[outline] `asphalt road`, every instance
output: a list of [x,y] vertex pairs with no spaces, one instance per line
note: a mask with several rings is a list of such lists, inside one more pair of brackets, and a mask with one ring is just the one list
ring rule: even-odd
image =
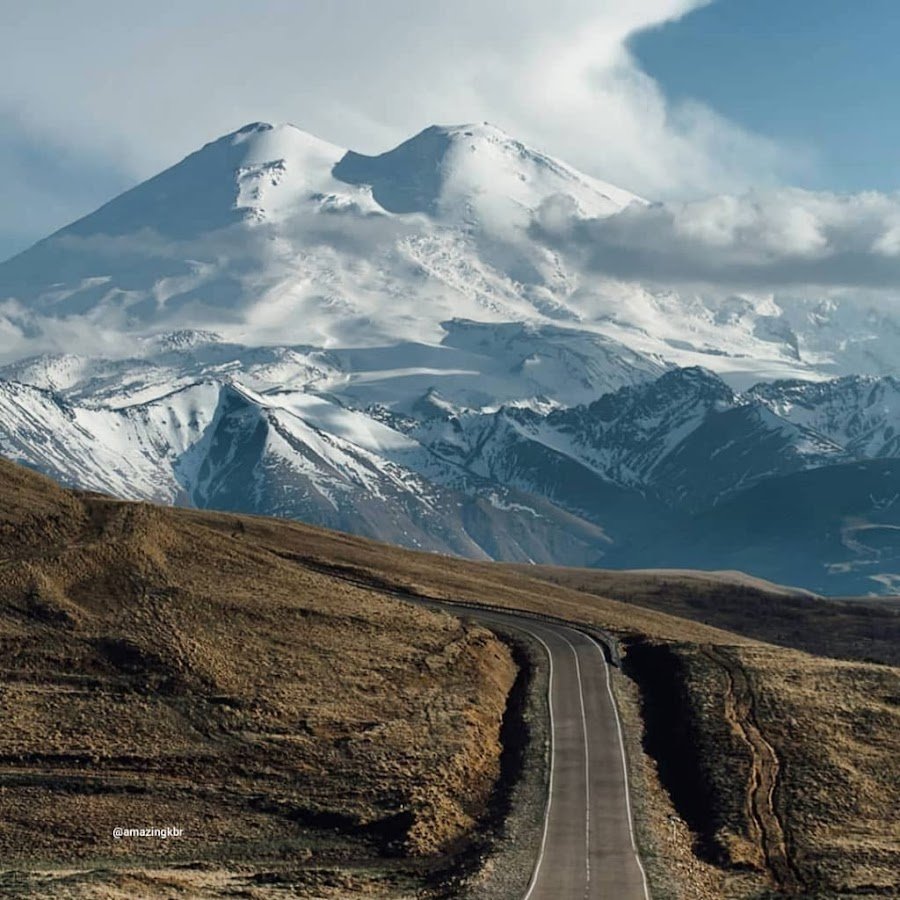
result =
[[511,614],[459,608],[459,614],[528,633],[543,645],[550,661],[549,700],[552,742],[551,773],[542,844],[531,882],[523,900],[649,900],[650,896],[635,842],[621,727],[610,686],[608,664],[596,641],[576,629]]

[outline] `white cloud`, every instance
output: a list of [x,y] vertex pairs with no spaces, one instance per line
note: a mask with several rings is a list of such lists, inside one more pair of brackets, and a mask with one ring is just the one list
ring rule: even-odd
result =
[[566,253],[577,254],[582,264],[616,277],[665,285],[685,284],[772,288],[798,286],[896,290],[900,283],[900,194],[866,193],[845,195],[780,188],[734,195],[720,195],[697,201],[630,207],[609,219],[581,220],[557,203],[547,204],[537,217],[534,231]]
[[[528,142],[605,179],[652,197],[685,196],[775,181],[787,162],[772,143],[744,132],[698,104],[672,106],[627,51],[627,39],[637,31],[671,21],[709,0],[521,0],[513,6],[499,0],[459,0],[454,4],[417,3],[412,0],[264,0],[253,4],[231,0],[190,0],[178,3],[138,4],[91,0],[75,4],[51,0],[37,4],[20,4],[5,22],[0,52],[0,108],[16,120],[36,147],[46,140],[131,172],[135,179],[146,177],[217,136],[255,119],[290,121],[323,137],[367,153],[384,150],[428,124],[488,120]],[[43,189],[39,175],[30,174],[36,195]]]

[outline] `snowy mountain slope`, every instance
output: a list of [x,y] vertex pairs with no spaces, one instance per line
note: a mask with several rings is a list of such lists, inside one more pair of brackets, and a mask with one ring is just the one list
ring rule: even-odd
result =
[[0,368],[0,378],[25,383],[54,392],[73,403],[100,408],[118,408],[149,401],[204,379],[225,379],[240,375],[242,381],[254,389],[265,390],[272,388],[310,388],[344,378],[337,361],[330,358],[328,353],[306,347],[248,347],[207,338],[202,342],[182,347],[157,346],[155,341],[146,351],[146,356],[121,359],[70,355],[44,355],[19,361]]
[[656,565],[655,545],[643,545],[647,534],[680,534],[689,522],[775,479],[810,469],[844,470],[834,464],[854,458],[851,451],[810,427],[779,416],[757,396],[736,396],[716,375],[702,370],[673,370],[650,382],[622,388],[589,405],[568,408],[504,406],[494,411],[459,407],[431,389],[406,409],[354,408],[335,394],[269,387],[263,393],[237,381],[207,379],[186,385],[143,401],[114,405],[68,401],[52,391],[0,380],[0,453],[50,473],[67,483],[133,498],[293,517],[410,546],[470,556],[580,564]]
[[570,197],[584,216],[604,216],[618,211],[633,202],[646,203],[631,193],[582,174],[563,163],[527,147],[490,124],[447,127],[432,126],[392,150],[372,158],[350,151],[336,165],[333,175],[342,182],[371,187],[374,198],[384,209],[396,213],[425,213],[453,221],[508,228],[512,225],[528,226],[531,214],[548,198],[559,195]]
[[[842,364],[843,349],[871,344],[871,324],[845,322],[840,309],[823,313],[821,299],[784,306],[770,297],[707,296],[622,281],[592,267],[549,234],[563,222],[614,218],[646,200],[584,175],[488,125],[431,127],[381,156],[368,157],[334,146],[289,125],[252,124],[210,143],[172,167],[0,266],[0,358],[10,362],[29,356],[70,351],[74,339],[87,355],[141,356],[149,336],[188,329],[219,332],[226,343],[312,347],[326,350],[442,344],[447,335],[442,323],[459,319],[480,323],[565,325],[591,338],[602,335],[644,358],[684,366],[703,365],[742,387],[764,378],[820,378],[827,373],[869,370],[854,349],[852,370]],[[867,362],[881,373],[885,353]],[[604,365],[604,349],[597,343],[597,365]],[[524,368],[546,364],[539,356]]]
[[73,236],[107,235],[129,233],[136,221],[163,236],[181,239],[196,237],[238,222],[281,218],[289,214],[293,205],[311,197],[338,197],[345,202],[361,202],[370,212],[376,208],[365,190],[354,190],[330,176],[332,169],[344,153],[342,149],[289,126],[273,127],[263,123],[255,123],[209,144],[182,162],[123,195],[65,230]]
[[[554,499],[591,517],[594,502],[607,509],[615,507],[614,489],[629,491],[624,501],[633,505],[636,519],[661,515],[660,505],[682,512],[695,512],[764,479],[794,471],[845,461],[854,457],[841,446],[812,429],[780,417],[759,402],[736,395],[715,374],[699,369],[681,369],[668,372],[654,381],[620,389],[589,405],[543,412],[505,407],[493,414],[457,410],[433,394],[425,397],[416,412],[419,419],[410,432],[437,454],[483,476]],[[557,471],[570,470],[571,492],[566,496],[559,494]],[[645,498],[640,504],[634,501],[635,490]]]
[[[504,407],[495,413],[456,412],[433,394],[429,394],[416,411],[422,419],[411,426],[410,433],[442,459],[493,483],[541,497],[605,528],[616,541],[621,541],[649,520],[666,517],[666,511],[658,501],[646,495],[641,486],[618,484],[601,470],[592,467],[563,444],[554,445],[539,428],[541,416],[529,410]],[[433,407],[430,415],[424,408],[426,403]]]
[[660,496],[686,510],[697,511],[713,506],[760,482],[791,473],[844,462],[852,458],[843,448],[812,430],[792,423],[779,417],[762,405],[749,403],[709,415],[702,424],[675,446],[653,471],[652,483]]
[[293,517],[410,546],[483,558],[492,555],[522,560],[563,558],[583,563],[592,562],[607,539],[602,529],[543,500],[455,471],[411,439],[362,414],[342,408],[314,395],[291,393],[264,396],[238,384],[207,381],[185,387],[151,401],[117,409],[91,408],[69,404],[51,392],[12,382],[0,382],[0,453],[52,475],[65,483],[129,498]]
[[890,376],[880,378],[850,376],[829,382],[813,383],[796,381],[757,385],[747,393],[768,406],[781,417],[814,430],[844,447],[856,458],[900,457],[900,381]]
[[[353,483],[355,492],[384,493],[379,481],[370,479],[373,464],[381,477],[399,467],[425,481],[406,480],[421,494],[430,485],[477,494],[485,484],[525,491],[623,535],[630,523],[661,512],[653,503],[692,512],[768,477],[854,458],[854,450],[807,426],[774,413],[756,397],[744,398],[734,394],[715,374],[695,369],[672,370],[653,381],[618,389],[589,405],[561,409],[507,406],[495,411],[464,408],[431,389],[396,413],[381,406],[366,411],[336,390],[323,393],[291,390],[264,380],[252,363],[256,356],[268,367],[270,350],[248,352],[234,365],[235,348],[213,343],[207,366],[181,371],[177,378],[165,367],[155,382],[134,384],[115,368],[92,398],[85,398],[78,383],[62,396],[14,383],[3,384],[4,452],[62,476],[68,482],[120,494],[209,505],[212,496],[225,496],[224,483],[209,493],[196,477],[221,414],[223,393],[245,397],[239,405],[265,418],[265,428],[281,436],[280,455],[329,459],[320,444],[324,434],[339,457],[327,463],[332,475],[320,482],[318,493],[326,495],[325,483]],[[236,374],[262,387],[222,386],[215,379]],[[206,379],[163,393],[165,385],[186,381],[200,369]],[[160,480],[155,474],[158,466],[168,467],[169,477]],[[249,494],[240,502],[262,509]],[[56,373],[61,360],[54,360],[45,372]],[[53,435],[47,447],[40,438],[45,432]],[[96,373],[87,383],[97,391]]]
[[646,385],[645,389],[624,389],[605,395],[586,407],[560,411],[547,417],[546,428],[570,441],[574,450],[592,466],[609,474],[616,482],[624,485],[649,483],[659,462],[714,412],[729,409],[737,402],[736,396],[726,384],[712,373],[698,368],[675,370]]
[[[177,323],[226,328],[231,333],[270,334],[264,326],[277,324],[283,340],[285,317],[303,316],[291,337],[307,343],[332,343],[336,337],[422,337],[424,318],[433,326],[461,311],[515,319],[536,315],[534,307],[518,290],[515,261],[501,268],[482,258],[468,228],[507,229],[514,209],[522,218],[520,232],[543,200],[564,190],[592,214],[616,211],[633,196],[592,180],[529,149],[488,126],[427,130],[391,153],[369,162],[294,128],[256,123],[211,143],[168,170],[119,197],[0,267],[0,296],[13,298],[20,307],[11,317],[14,327],[38,317],[80,317],[97,324],[111,317],[115,329],[131,333]],[[403,307],[392,317],[385,308],[387,297]],[[415,204],[391,201],[397,193],[417,197]],[[417,301],[429,303],[431,316],[420,308],[411,316]],[[359,179],[379,171],[375,186]],[[419,213],[441,212],[436,222]],[[422,186],[423,172],[431,173],[427,188]]]
[[173,395],[162,402],[125,410],[97,409],[71,406],[52,393],[13,382],[0,382],[0,449],[3,455],[53,474],[65,483],[110,493],[131,499],[150,499],[162,502],[173,502],[185,499],[184,491],[170,467],[201,438],[215,413],[218,391],[214,385],[197,385]]
[[667,368],[661,360],[636,353],[625,346],[603,336],[549,324],[533,323],[482,323],[465,320],[453,320],[441,323],[444,334],[440,344],[405,343],[401,345],[332,351],[331,355],[347,374],[345,382],[332,381],[327,388],[362,406],[374,404],[407,410],[428,390],[433,388],[454,405],[475,408],[495,408],[503,403],[534,406],[565,405],[582,402],[619,387],[654,379]]
[[0,377],[56,391],[68,399],[86,405],[121,406],[143,401],[202,379],[234,376],[255,390],[306,389],[339,395],[358,407],[372,404],[407,409],[432,386],[457,405],[479,408],[507,403],[566,405],[590,399],[610,390],[655,378],[666,369],[659,360],[644,357],[607,338],[571,329],[534,323],[490,324],[456,320],[442,323],[445,336],[440,344],[407,343],[364,348],[321,350],[307,346],[275,346],[253,347],[224,341],[213,333],[180,331],[141,342],[140,355],[126,358],[48,354],[0,366]]

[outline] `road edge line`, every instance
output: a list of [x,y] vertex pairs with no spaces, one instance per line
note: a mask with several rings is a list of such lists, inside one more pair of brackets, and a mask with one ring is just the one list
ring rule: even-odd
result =
[[549,720],[550,759],[547,795],[544,813],[544,822],[541,843],[537,859],[523,900],[530,900],[537,884],[545,853],[549,827],[550,813],[552,804],[555,767],[555,731],[552,694],[553,684],[553,662],[552,653],[549,646],[540,635],[523,628],[521,630],[538,640],[546,652],[549,670],[548,674],[547,701]]

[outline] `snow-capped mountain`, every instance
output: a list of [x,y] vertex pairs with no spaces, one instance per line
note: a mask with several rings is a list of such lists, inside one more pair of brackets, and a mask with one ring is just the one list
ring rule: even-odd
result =
[[[900,329],[888,313],[863,318],[822,297],[716,296],[613,278],[567,244],[577,224],[612,223],[657,208],[633,194],[580,173],[488,125],[431,127],[382,155],[367,156],[335,146],[291,126],[255,123],[214,142],[0,266],[0,452],[78,486],[131,498],[295,517],[424,549],[482,557],[574,564],[678,564],[731,565],[741,554],[714,540],[692,556],[686,535],[700,548],[706,526],[743,541],[747,533],[721,524],[725,509],[759,536],[770,483],[786,484],[785,496],[802,496],[807,472],[836,473],[846,499],[821,520],[849,537],[836,555],[797,560],[796,576],[771,539],[778,577],[849,594],[897,584],[891,561],[859,536],[871,520],[881,540],[893,526],[893,504],[848,466],[900,455],[900,384],[891,375]],[[834,551],[807,521],[809,554]],[[766,557],[747,556],[762,575]]]
[[890,376],[880,378],[849,376],[829,382],[815,383],[797,381],[758,385],[749,392],[783,418],[810,428],[845,446],[857,458],[894,457],[900,455],[900,381]]
[[588,401],[605,392],[658,377],[670,367],[662,361],[643,356],[604,336],[541,323],[482,323],[454,319],[442,324],[446,336],[439,345],[410,342],[373,347],[322,349],[305,345],[256,347],[224,341],[212,332],[183,331],[161,334],[140,341],[136,355],[121,358],[75,354],[45,354],[0,366],[0,377],[35,385],[88,404],[119,406],[150,399],[203,378],[236,377],[255,390],[292,389],[340,394],[352,406],[374,404],[406,410],[429,389],[437,389],[455,405],[478,408],[495,408],[503,404],[523,404],[542,408]]
[[[203,365],[184,335],[162,342],[157,371],[141,359],[128,370],[125,360],[108,370],[70,360],[42,360],[15,367],[19,373],[58,378],[56,389],[0,380],[0,452],[72,484],[131,498],[294,517],[415,547],[472,556],[574,564],[654,565],[654,554],[707,515],[771,480],[864,458],[850,432],[844,442],[773,412],[764,385],[740,396],[713,373],[699,369],[674,369],[651,381],[620,388],[587,405],[538,408],[505,404],[496,410],[461,407],[431,388],[405,407],[360,406],[342,393],[288,388],[265,380],[284,380],[285,365],[312,366],[309,354],[283,348],[269,356],[219,344]],[[648,534],[659,532],[661,541],[642,551]],[[854,501],[860,508],[876,503],[861,496]],[[870,392],[886,387],[870,380]],[[329,373],[326,360],[315,371]]]
[[564,558],[588,562],[596,557],[596,546],[604,540],[601,529],[541,500],[482,480],[433,458],[425,447],[376,420],[305,392],[262,396],[238,384],[208,381],[190,385],[155,400],[119,408],[91,408],[69,404],[51,392],[13,382],[0,382],[0,453],[51,474],[66,483],[130,498],[298,518],[415,547],[484,558]]
[[715,374],[701,369],[676,369],[654,381],[607,394],[591,404],[541,413],[532,410],[506,407],[493,414],[434,410],[410,431],[441,456],[493,480],[553,497],[557,491],[555,471],[562,459],[579,468],[566,506],[587,511],[597,492],[578,490],[597,478],[679,512],[694,512],[717,504],[725,498],[769,477],[854,459],[853,452],[808,427],[786,420],[750,395],[738,396]]
[[526,235],[533,216],[547,199],[564,195],[586,215],[609,215],[638,198],[582,175],[486,125],[429,129],[392,151],[374,158],[348,152],[294,128],[256,123],[217,140],[0,267],[0,295],[12,301],[7,321],[13,330],[52,328],[49,322],[77,319],[109,333],[139,334],[177,326],[211,327],[254,344],[291,341],[320,346],[353,346],[441,339],[440,322],[459,317],[496,321],[575,319],[574,314],[531,271],[556,266],[553,254],[539,249]]
[[[582,174],[488,125],[430,127],[391,151],[372,157],[345,150],[291,126],[256,123],[224,136],[0,266],[0,357],[8,361],[45,352],[70,352],[73,342],[88,353],[109,356],[140,355],[147,338],[164,331],[216,331],[227,341],[251,346],[298,345],[324,349],[392,347],[408,343],[442,346],[448,335],[443,323],[453,321],[564,326],[616,342],[642,358],[683,366],[703,365],[742,387],[767,378],[812,378],[860,372],[883,374],[884,355],[873,354],[873,336],[887,334],[885,323],[859,322],[856,334],[843,311],[818,298],[782,306],[771,297],[736,296],[714,297],[621,281],[587,264],[560,239],[575,222],[605,221],[648,203],[640,197]],[[440,360],[452,367],[451,353]]]

